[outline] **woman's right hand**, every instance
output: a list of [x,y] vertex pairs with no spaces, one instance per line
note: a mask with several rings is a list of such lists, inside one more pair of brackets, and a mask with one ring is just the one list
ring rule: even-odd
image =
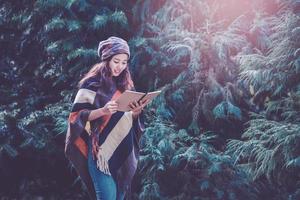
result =
[[106,115],[110,115],[115,113],[116,111],[117,113],[118,104],[114,101],[110,101],[108,102],[107,102],[103,108],[103,113]]

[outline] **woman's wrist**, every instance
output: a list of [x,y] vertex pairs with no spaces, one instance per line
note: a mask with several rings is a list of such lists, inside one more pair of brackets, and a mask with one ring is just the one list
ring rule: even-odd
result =
[[99,117],[103,116],[104,114],[105,116],[104,109],[103,107],[100,108],[98,108],[97,111],[99,115]]
[[91,121],[92,121],[103,116],[104,115],[105,115],[103,108],[97,108],[99,109],[92,110],[90,113],[88,120]]
[[138,117],[142,111],[142,110],[138,112],[132,112],[131,110],[133,118],[133,119],[137,119]]
[[135,119],[136,117],[133,111],[130,111],[131,115],[132,113],[132,118]]

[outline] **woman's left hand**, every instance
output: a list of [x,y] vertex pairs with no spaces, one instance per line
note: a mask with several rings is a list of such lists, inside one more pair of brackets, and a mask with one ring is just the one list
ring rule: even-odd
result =
[[138,103],[137,101],[132,102],[129,106],[132,110],[131,109],[133,117],[133,118],[137,118],[138,115],[142,112],[143,108],[147,105],[150,100],[149,99]]

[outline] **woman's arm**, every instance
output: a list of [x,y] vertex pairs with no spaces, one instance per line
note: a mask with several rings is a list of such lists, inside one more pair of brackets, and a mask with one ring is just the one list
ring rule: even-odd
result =
[[89,115],[88,120],[88,121],[92,121],[96,119],[101,117],[101,116],[105,115],[103,109],[104,108],[97,108],[99,109],[92,110]]
[[101,116],[105,115],[109,115],[114,113],[117,112],[118,104],[114,101],[110,101],[106,103],[104,107],[96,109],[91,111],[88,118],[88,121],[91,121],[101,117]]
[[[106,115],[112,114],[116,112],[117,112],[118,104],[114,101],[109,101],[104,107],[96,109],[91,111],[88,118],[88,121],[91,121],[101,117],[101,116]],[[145,105],[147,105],[147,104],[149,100],[147,100],[141,103],[134,102],[129,106],[133,109],[132,111],[134,120],[135,118],[136,120],[138,116],[141,112]]]

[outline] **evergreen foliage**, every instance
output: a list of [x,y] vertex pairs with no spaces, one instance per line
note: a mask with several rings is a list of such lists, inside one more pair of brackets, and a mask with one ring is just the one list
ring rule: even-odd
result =
[[[10,1],[0,0],[0,65],[1,69],[0,128],[0,196],[6,199],[88,199],[87,195],[77,175],[64,157],[64,144],[68,117],[78,81],[98,59],[96,50],[99,41],[113,35],[122,37],[128,41],[131,49],[130,69],[138,92],[161,89],[162,93],[150,103],[146,110],[146,130],[141,139],[141,154],[137,172],[132,187],[133,199],[185,199],[286,199],[295,200],[300,198],[300,145],[300,33],[300,1],[284,0],[271,1],[225,0],[216,1],[202,0],[115,1],[73,0],[30,0]],[[241,8],[225,14],[226,10],[238,3],[243,4]]]

